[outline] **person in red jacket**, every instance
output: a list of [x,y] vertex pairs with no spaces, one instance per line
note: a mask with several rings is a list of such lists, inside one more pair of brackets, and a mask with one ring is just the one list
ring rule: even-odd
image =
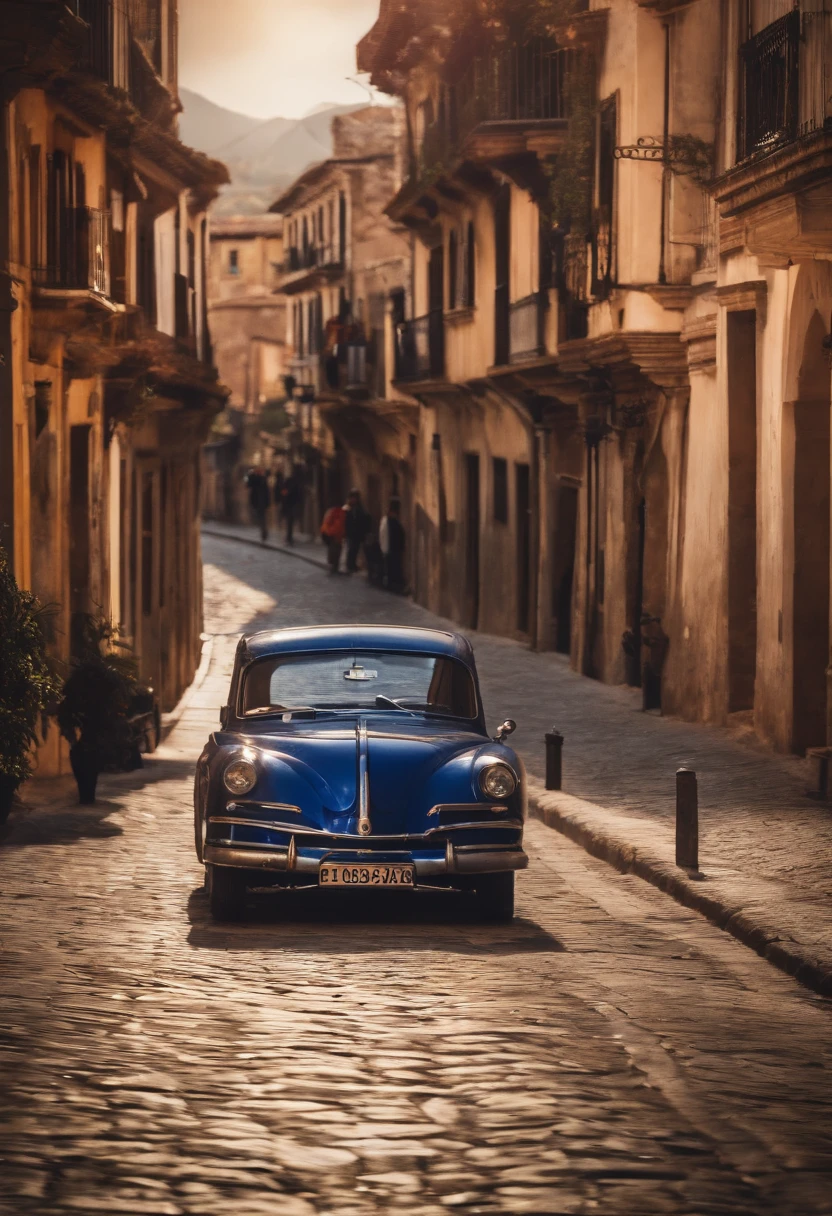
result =
[[326,511],[321,527],[321,536],[327,547],[327,559],[331,574],[338,574],[341,552],[346,530],[346,512],[344,506],[333,506]]

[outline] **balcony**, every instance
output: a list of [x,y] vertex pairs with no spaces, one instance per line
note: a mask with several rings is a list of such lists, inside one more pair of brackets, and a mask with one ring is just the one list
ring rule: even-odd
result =
[[444,321],[441,311],[436,310],[427,315],[401,323],[397,328],[396,343],[396,379],[405,382],[417,382],[433,379],[441,379],[445,373]]
[[521,362],[536,358],[545,353],[545,295],[541,292],[537,292],[509,305],[509,362],[514,363]]
[[555,138],[551,149],[540,146],[542,151],[557,151],[568,116],[567,80],[574,53],[538,39],[526,44],[492,49],[474,59],[456,82],[446,87],[438,117],[426,130],[421,149],[421,166],[424,172],[445,162],[462,149],[474,159],[485,159],[488,154],[511,155],[527,151],[532,126],[537,144],[549,128]]
[[342,272],[342,264],[341,255],[337,245],[333,244],[303,246],[286,249],[282,265],[282,279],[277,290],[290,291],[301,291],[316,281],[336,279]]
[[113,0],[75,0],[70,7],[89,27],[88,43],[86,59],[88,68],[92,73],[108,83],[114,83],[114,54]]
[[86,292],[108,299],[111,293],[110,274],[110,252],[111,218],[109,211],[89,208],[69,208],[60,217],[60,245],[46,265],[33,268],[33,282],[37,288],[53,293]]
[[321,246],[309,246],[305,248],[297,248],[293,247],[287,250],[284,260],[283,267],[284,273],[289,274],[304,270],[319,268],[340,267],[340,259],[335,245],[329,244]]
[[322,381],[320,356],[316,353],[297,355],[290,358],[288,365],[289,374],[294,378],[296,391],[317,394],[320,390]]
[[832,12],[819,12],[816,5],[810,10],[801,5],[764,28],[739,49],[740,104],[737,129],[737,160],[741,161],[769,152],[832,124]]
[[764,28],[740,48],[737,65],[739,102],[736,141],[736,163],[711,185],[719,216],[718,237],[721,255],[743,248],[763,258],[827,257],[832,239],[832,42],[832,12],[810,0],[800,0],[797,6]]

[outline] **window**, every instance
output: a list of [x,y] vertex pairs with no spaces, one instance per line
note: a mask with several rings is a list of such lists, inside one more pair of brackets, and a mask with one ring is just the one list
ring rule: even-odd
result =
[[327,652],[316,654],[275,656],[254,663],[246,675],[243,693],[243,712],[247,714],[280,713],[302,708],[334,710],[414,711],[470,719],[477,717],[477,698],[471,674],[463,664],[452,658],[427,654],[369,651],[365,652]]
[[36,269],[42,265],[42,212],[41,189],[41,149],[39,145],[31,148],[29,154],[29,234],[30,240],[29,263],[32,269]]
[[458,260],[459,246],[456,232],[452,231],[449,236],[448,252],[449,264],[449,296],[448,305],[450,310],[456,309],[458,305],[457,289],[458,283]]
[[235,275],[239,274],[239,254],[237,249],[230,249],[228,255],[228,270],[229,274]]
[[34,402],[35,412],[35,438],[39,437],[49,423],[52,406],[52,400],[53,386],[51,381],[36,381]]
[[450,231],[448,243],[449,275],[448,274],[449,300],[448,306],[451,311],[458,308],[473,308],[475,304],[475,243],[473,222],[468,222],[459,229]]
[[463,293],[463,302],[465,306],[471,308],[475,307],[476,298],[475,293],[475,255],[476,251],[475,240],[475,230],[473,222],[469,222],[467,226],[464,262]]
[[508,471],[507,460],[503,458],[493,458],[493,514],[494,522],[504,524],[508,523]]

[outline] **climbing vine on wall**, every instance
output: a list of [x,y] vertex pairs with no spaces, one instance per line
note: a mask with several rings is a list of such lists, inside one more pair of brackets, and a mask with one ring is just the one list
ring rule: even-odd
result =
[[[577,233],[587,232],[590,226],[596,114],[595,75],[593,57],[587,50],[575,48],[572,56],[565,91],[569,108],[569,123],[563,150],[549,165],[549,197],[546,201],[552,223],[562,230]],[[569,23],[578,13],[587,10],[586,0],[473,0],[484,37],[524,42],[534,38],[550,39],[560,47],[568,47],[571,41]]]
[[567,93],[569,100],[569,120],[564,146],[550,165],[549,207],[551,222],[560,229],[578,235],[588,233],[590,227],[597,106],[596,102],[594,65],[589,53],[577,52],[567,81]]
[[523,40],[536,37],[551,37],[578,12],[587,8],[585,0],[474,0],[477,19],[494,35]]

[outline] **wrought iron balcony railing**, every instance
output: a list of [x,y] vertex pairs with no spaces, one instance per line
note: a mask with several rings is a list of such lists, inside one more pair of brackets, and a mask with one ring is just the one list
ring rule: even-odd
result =
[[767,27],[740,48],[741,100],[738,129],[738,158],[743,159],[759,151],[795,138],[797,134],[799,91],[800,13],[795,9]]
[[340,265],[341,259],[337,247],[333,244],[309,246],[305,248],[292,247],[287,250],[284,258],[283,267],[284,273],[293,273],[303,270],[331,267],[335,268]]
[[66,210],[61,217],[59,247],[50,254],[50,261],[45,265],[33,268],[33,280],[36,285],[47,289],[92,291],[107,298],[111,294],[110,271],[110,251],[111,219],[110,212],[91,208],[72,208]]
[[108,83],[113,83],[114,67],[113,55],[114,49],[113,0],[75,0],[73,6],[75,12],[89,27],[87,54],[87,65],[92,72]]
[[741,160],[766,152],[814,131],[832,125],[832,12],[802,0],[792,10],[760,31],[739,49],[740,101],[737,128],[737,159]]
[[428,168],[447,159],[454,149],[480,125],[486,123],[527,123],[566,119],[568,115],[567,77],[575,53],[568,49],[559,49],[540,39],[524,44],[492,49],[474,59],[456,82],[446,87],[437,118],[426,130],[421,151],[422,166]]

